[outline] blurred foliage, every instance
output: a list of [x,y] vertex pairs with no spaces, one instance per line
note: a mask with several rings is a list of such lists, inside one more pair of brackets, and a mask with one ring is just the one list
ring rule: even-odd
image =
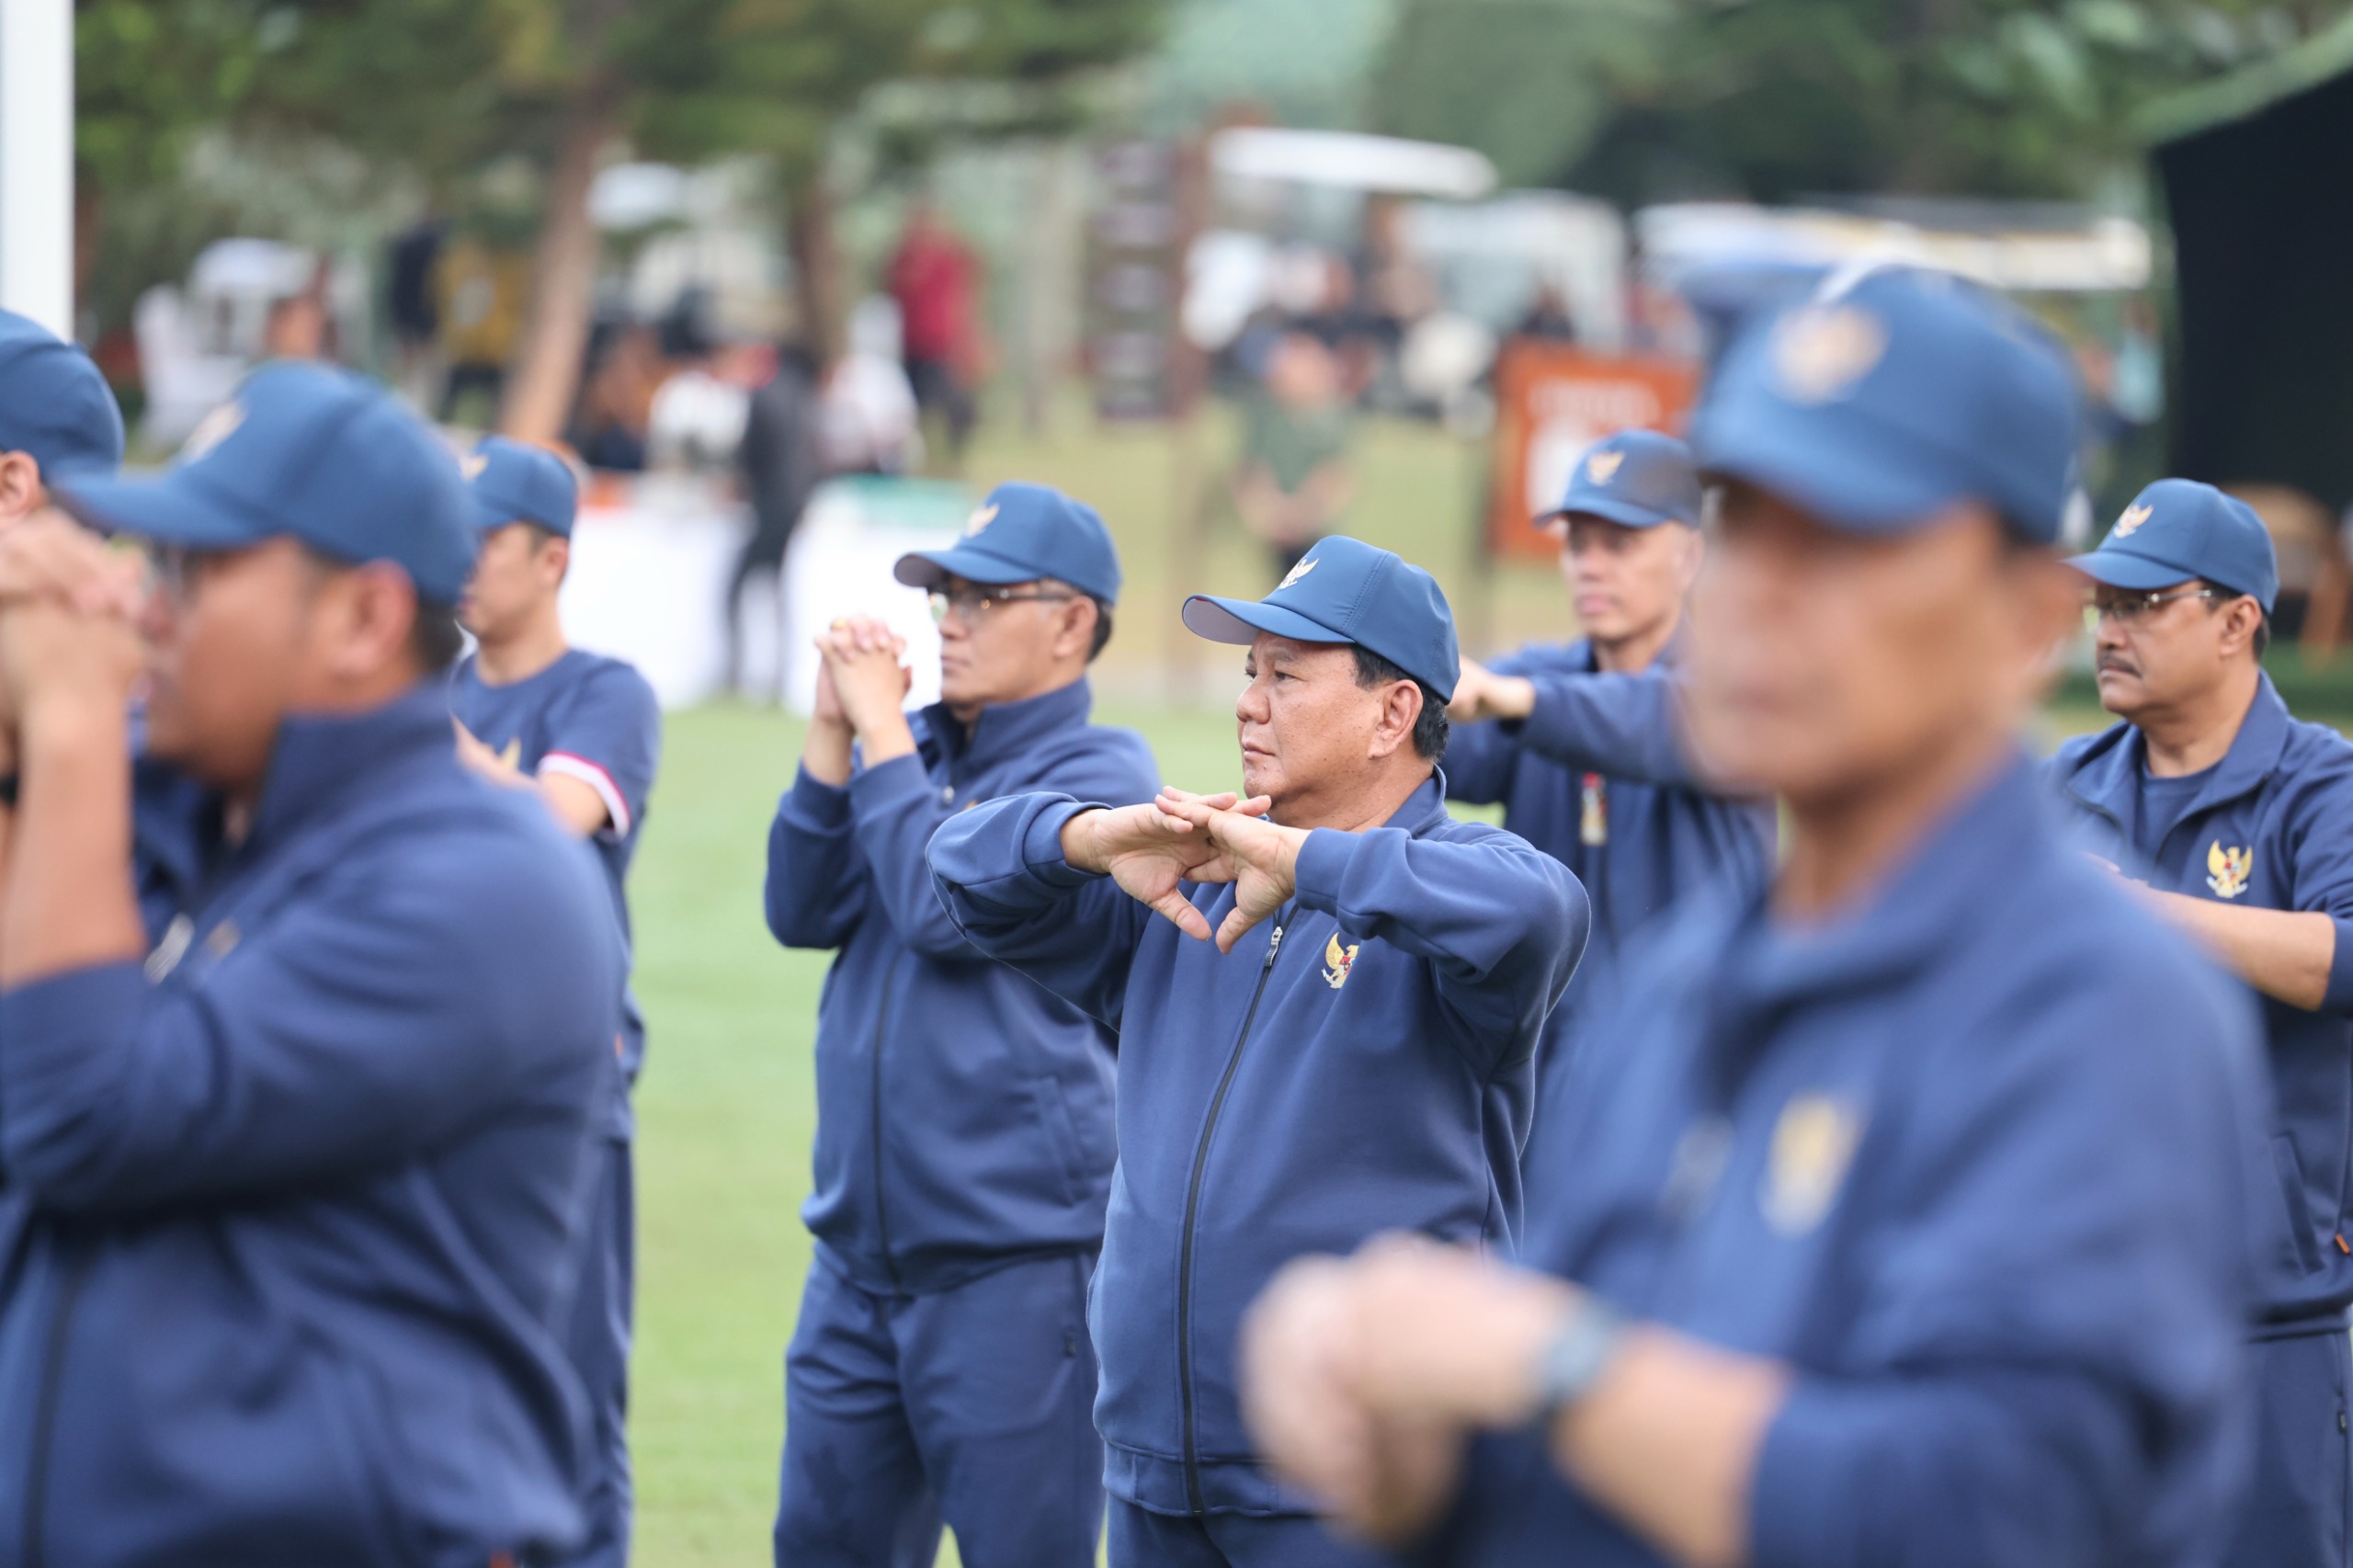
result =
[[1408,0],[1368,87],[1369,118],[1381,130],[1477,146],[1493,157],[1510,184],[1566,184],[1628,203],[1720,194],[1779,200],[1813,190],[2082,198],[2090,195],[2134,150],[2131,116],[2150,99],[2289,48],[2343,13],[2339,5],[2311,0]]

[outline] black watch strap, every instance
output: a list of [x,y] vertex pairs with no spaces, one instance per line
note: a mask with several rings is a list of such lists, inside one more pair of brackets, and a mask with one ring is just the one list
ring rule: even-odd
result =
[[14,809],[18,803],[20,783],[20,774],[12,770],[0,775],[0,807]]
[[1542,1352],[1537,1369],[1538,1403],[1529,1425],[1533,1434],[1547,1435],[1560,1413],[1583,1398],[1597,1383],[1612,1360],[1624,1335],[1625,1320],[1616,1309],[1597,1295],[1586,1294]]

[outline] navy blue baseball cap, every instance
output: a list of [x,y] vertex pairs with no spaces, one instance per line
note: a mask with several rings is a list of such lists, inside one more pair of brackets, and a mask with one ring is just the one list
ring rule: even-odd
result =
[[1690,451],[1683,442],[1659,432],[1640,428],[1622,430],[1592,445],[1577,461],[1560,504],[1533,519],[1540,528],[1573,514],[1592,516],[1625,527],[1643,529],[1671,521],[1695,526],[1700,521],[1701,490]]
[[2015,537],[2038,545],[2054,542],[2075,483],[2078,398],[2070,367],[2048,335],[2020,313],[1956,278],[1915,270],[1883,270],[1784,310],[1744,332],[1710,383],[1694,423],[1693,445],[1703,475],[1753,483],[1844,532],[1880,536],[1903,534],[1957,502],[1977,501],[1997,512]]
[[1352,643],[1378,654],[1450,700],[1460,669],[1457,636],[1449,604],[1432,575],[1392,552],[1344,536],[1331,536],[1319,540],[1263,600],[1253,601],[1202,595],[1190,596],[1181,608],[1184,623],[1192,632],[1211,641],[1247,646],[1260,631],[1303,642]]
[[572,533],[577,507],[578,485],[573,468],[558,455],[544,449],[503,437],[487,437],[460,464],[472,494],[476,528],[485,532],[518,522],[529,522],[568,539]]
[[40,468],[45,485],[72,472],[110,472],[121,464],[125,443],[123,421],[111,391],[87,354],[25,316],[0,310],[0,450],[29,453]]
[[231,399],[203,418],[165,475],[145,479],[69,478],[58,490],[62,505],[95,528],[198,549],[235,549],[280,536],[297,539],[327,557],[357,565],[382,560],[403,568],[424,601],[448,607],[459,601],[478,547],[472,500],[454,457],[421,420],[372,383],[351,372],[308,362],[280,362],[254,370]]
[[982,585],[1004,585],[1042,578],[1054,578],[1108,604],[1116,604],[1122,575],[1109,531],[1095,509],[1051,487],[1012,482],[997,486],[970,517],[959,543],[948,549],[910,552],[898,560],[893,572],[899,583],[931,589],[951,575]]
[[2068,562],[2100,584],[2130,590],[2158,590],[2195,578],[2256,599],[2267,615],[2272,613],[2279,586],[2276,552],[2270,536],[2256,511],[2246,503],[2201,482],[2166,478],[2147,485],[2123,512],[2096,550]]

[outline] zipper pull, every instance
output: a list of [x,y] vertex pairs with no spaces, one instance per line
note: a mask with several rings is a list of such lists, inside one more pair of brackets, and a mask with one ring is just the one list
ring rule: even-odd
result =
[[1273,927],[1270,942],[1262,967],[1262,972],[1271,970],[1283,937],[1284,929],[1282,926],[1279,925]]

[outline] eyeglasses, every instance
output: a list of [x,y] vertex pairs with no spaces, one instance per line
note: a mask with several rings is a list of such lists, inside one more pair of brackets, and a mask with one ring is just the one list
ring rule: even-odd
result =
[[2109,618],[2124,624],[2134,624],[2169,602],[2197,598],[2222,599],[2238,597],[2210,585],[2194,588],[2141,593],[2114,594],[2093,597],[2086,605],[2087,611],[2096,618]]
[[1078,597],[1073,593],[1038,590],[1020,591],[1011,587],[966,585],[951,590],[934,591],[929,597],[934,621],[942,623],[952,615],[971,626],[983,623],[992,610],[1001,605],[1027,602],[1063,602]]

